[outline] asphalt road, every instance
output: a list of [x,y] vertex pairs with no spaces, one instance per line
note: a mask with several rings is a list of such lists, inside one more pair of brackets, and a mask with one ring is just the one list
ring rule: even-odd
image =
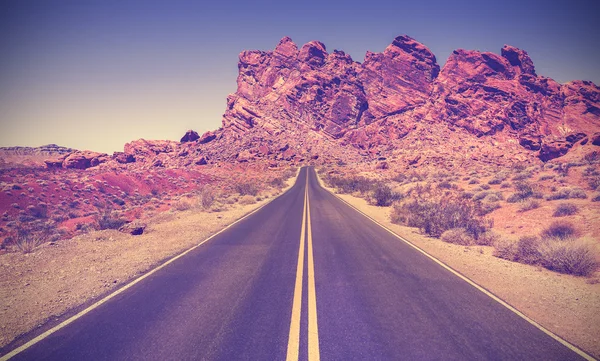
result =
[[286,193],[201,246],[14,356],[12,360],[286,360],[562,360],[578,360],[580,356],[482,292],[395,237],[338,199],[320,186],[312,168],[303,168],[295,185]]

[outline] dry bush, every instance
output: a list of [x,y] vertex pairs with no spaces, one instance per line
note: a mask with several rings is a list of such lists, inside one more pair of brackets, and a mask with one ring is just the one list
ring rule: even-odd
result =
[[477,215],[480,216],[484,216],[492,212],[497,209],[501,208],[501,205],[497,203],[493,202],[479,202],[477,205]]
[[403,202],[394,206],[391,216],[392,222],[397,223],[404,224],[411,227],[417,227],[422,231],[429,235],[439,238],[444,231],[454,228],[464,228],[476,241],[481,234],[491,227],[491,222],[481,218],[476,215],[477,208],[475,202],[465,198],[454,192],[450,192],[434,189],[430,185],[422,186],[419,185],[410,191],[407,199]]
[[385,207],[390,206],[393,202],[402,199],[402,194],[395,192],[387,185],[380,183],[376,185],[372,195],[375,205],[381,207]]
[[540,247],[541,259],[541,264],[547,269],[561,273],[583,276],[589,276],[595,272],[599,265],[596,257],[592,250],[587,244],[580,242],[569,242],[550,240]]
[[592,202],[599,202],[600,200],[600,193],[597,193],[593,195],[591,199]]
[[342,193],[352,193],[356,192],[367,193],[371,191],[374,188],[375,182],[369,179],[362,177],[358,176],[348,177],[328,176],[325,181],[331,186],[338,189]]
[[515,203],[526,199],[534,196],[535,194],[533,186],[527,182],[516,182],[514,185],[515,193],[508,197],[506,201],[510,203]]
[[532,199],[528,199],[521,203],[518,211],[520,212],[524,212],[535,209],[539,208],[540,204],[538,200]]
[[203,187],[200,196],[200,204],[203,209],[207,210],[211,208],[216,199],[216,194],[213,188],[208,185]]
[[577,232],[573,224],[567,221],[555,221],[547,228],[542,232],[542,236],[546,238],[555,239],[565,240],[576,236]]
[[449,243],[457,244],[462,245],[473,245],[474,241],[473,237],[463,228],[453,228],[443,232],[440,237],[442,241]]
[[563,187],[557,191],[545,197],[547,200],[570,199],[586,199],[587,195],[583,189],[577,188]]
[[513,261],[516,253],[516,243],[504,238],[500,238],[493,243],[494,249],[493,255],[499,258],[508,260]]
[[498,240],[500,237],[498,234],[490,230],[488,230],[483,233],[479,235],[478,239],[474,240],[477,245],[486,246],[491,246],[495,244]]
[[588,153],[583,157],[583,161],[589,163],[589,164],[593,164],[599,162],[600,162],[600,152],[596,151],[591,151],[593,152]]
[[106,211],[98,220],[98,225],[100,230],[113,229],[118,229],[126,223],[126,220],[121,218],[115,213],[110,211]]
[[564,216],[573,215],[577,213],[578,212],[578,208],[575,204],[571,203],[562,203],[558,205],[557,205],[553,213],[553,217],[560,217]]
[[250,195],[245,195],[240,198],[239,203],[243,205],[247,205],[256,203],[255,197],[254,197]]
[[247,195],[255,196],[257,195],[259,191],[258,186],[253,182],[248,182],[250,181],[246,182],[241,182],[236,184],[235,187],[236,191],[242,196]]
[[276,188],[283,188],[285,185],[285,180],[281,177],[277,177],[273,179],[268,183],[273,187]]
[[38,247],[43,244],[52,240],[56,232],[55,226],[50,222],[45,223],[39,222],[33,222],[23,226],[18,226],[16,229],[16,236],[14,239],[14,244],[19,251],[23,253],[31,253]]
[[190,202],[182,199],[182,200],[177,201],[174,205],[174,208],[179,211],[182,211],[189,210],[191,207],[192,206]]
[[596,176],[597,177],[591,177],[587,180],[589,188],[592,190],[599,190],[600,186],[600,177]]
[[533,236],[525,236],[520,238],[516,245],[515,250],[516,251],[512,259],[517,262],[529,264],[535,264],[539,262],[541,258],[541,254],[539,250],[540,246],[540,238]]

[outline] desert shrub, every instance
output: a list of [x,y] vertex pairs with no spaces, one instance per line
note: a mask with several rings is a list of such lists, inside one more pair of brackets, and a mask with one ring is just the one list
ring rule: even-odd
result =
[[551,175],[542,175],[544,176],[539,176],[541,177],[537,180],[541,181],[550,180],[555,178],[555,176]]
[[494,232],[490,230],[488,230],[479,235],[479,237],[475,241],[477,245],[490,246],[494,244],[499,239],[499,235]]
[[474,193],[468,192],[462,192],[461,195],[462,198],[468,199],[472,199],[474,195],[472,194]]
[[472,198],[475,201],[483,200],[489,193],[490,192],[484,191],[480,191],[482,192],[475,193]]
[[588,185],[590,189],[594,190],[598,190],[599,187],[600,189],[600,177],[591,177],[586,181],[588,181]]
[[490,185],[486,184],[481,184],[480,187],[484,190],[489,190],[491,188]]
[[254,197],[250,195],[245,195],[241,197],[239,201],[240,204],[247,205],[256,203],[256,201]]
[[381,183],[376,185],[372,195],[376,206],[382,207],[386,207],[391,205],[395,201],[401,199],[402,195],[393,191],[388,185],[382,184]]
[[51,240],[56,231],[55,225],[49,222],[45,223],[39,222],[32,222],[24,226],[18,226],[16,229],[16,235],[14,239],[14,244],[19,251],[23,253],[31,253],[39,246]]
[[501,208],[501,205],[495,202],[480,202],[477,206],[477,212],[476,212],[478,216],[483,216],[488,214],[492,212],[497,209]]
[[473,245],[474,241],[473,237],[463,228],[453,228],[443,232],[440,237],[443,242],[452,243],[462,245]]
[[126,203],[125,202],[123,199],[119,198],[115,198],[111,200],[113,201],[112,202],[120,206],[122,206]]
[[496,177],[488,181],[488,184],[491,185],[497,185],[502,183],[504,179],[500,178],[496,178]]
[[519,172],[520,172],[524,171],[527,167],[526,163],[518,162],[517,163],[513,163],[511,167],[514,171]]
[[524,182],[517,182],[513,185],[516,192],[509,196],[506,201],[510,203],[515,203],[526,199],[531,197],[535,195],[533,187],[530,183]]
[[285,186],[285,182],[283,178],[281,177],[276,177],[269,182],[272,187],[277,188],[282,188]]
[[118,229],[123,226],[126,222],[126,220],[121,218],[115,213],[107,211],[98,219],[98,225],[100,230],[113,229]]
[[570,190],[571,189],[564,188],[560,188],[562,189],[558,190],[547,196],[546,195],[546,200],[550,200],[567,199],[569,198]]
[[586,154],[583,158],[584,161],[590,164],[592,164],[600,161],[600,152],[596,151],[592,151],[592,152]]
[[204,186],[201,191],[200,198],[200,204],[202,208],[206,210],[211,208],[211,207],[215,201],[216,197],[215,191],[209,186]]
[[538,201],[534,199],[529,199],[525,201],[521,203],[521,204],[518,211],[520,212],[524,212],[535,209],[539,208],[540,204],[539,201]]
[[540,248],[540,238],[533,236],[522,236],[518,241],[515,248],[515,253],[513,257],[513,261],[529,264],[535,264],[539,262],[541,255],[539,248]]
[[542,232],[542,236],[547,238],[564,240],[575,236],[577,232],[573,224],[567,221],[555,221],[547,228]]
[[580,242],[572,242],[550,241],[544,244],[540,249],[541,257],[541,264],[547,269],[561,273],[570,274],[580,276],[589,276],[598,268],[599,264],[591,248],[585,244]]
[[27,207],[27,208],[31,215],[35,218],[47,218],[48,216],[48,208],[46,204],[44,203],[39,203],[39,204],[35,206],[31,205]]
[[585,199],[587,198],[587,194],[586,193],[583,189],[577,188],[573,189],[572,189],[569,194],[569,198],[578,199]]
[[183,211],[188,210],[191,208],[191,204],[189,201],[185,200],[179,200],[174,204],[174,208],[179,211]]
[[510,240],[501,238],[495,241],[493,245],[494,249],[493,255],[500,258],[512,261],[514,260],[517,251],[517,247],[516,243]]
[[403,183],[407,180],[407,176],[403,173],[398,173],[392,177],[392,180],[399,183]]
[[521,196],[517,193],[514,193],[512,194],[505,200],[509,203],[515,203],[523,200]]
[[554,218],[555,217],[559,217],[571,215],[577,213],[578,209],[578,208],[575,204],[571,203],[562,203],[558,205],[557,205],[553,213]]
[[471,179],[468,184],[472,185],[474,184],[478,184],[480,183],[479,179],[473,178],[475,179]]
[[522,199],[525,199],[534,195],[534,191],[533,187],[530,183],[526,182],[517,182],[513,185],[516,191],[518,195],[519,194]]
[[519,181],[527,179],[531,177],[533,175],[529,172],[521,172],[517,174],[511,179],[514,181]]
[[587,195],[583,189],[577,188],[563,187],[549,195],[545,198],[548,200],[569,199],[573,198],[577,199],[586,199]]
[[439,183],[438,183],[437,187],[441,189],[451,189],[453,184],[447,181],[443,181]]
[[556,171],[559,175],[566,176],[564,177],[568,176],[569,170],[571,168],[571,164],[559,163],[554,167],[554,171]]
[[256,196],[258,194],[259,190],[256,184],[252,182],[240,182],[235,185],[235,188],[238,193],[243,196],[246,195]]
[[491,227],[491,223],[477,216],[475,202],[461,197],[460,195],[449,193],[440,194],[432,191],[431,187],[422,187],[418,186],[411,191],[410,199],[402,203],[395,206],[392,212],[392,221],[396,223],[401,223],[411,227],[417,227],[426,234],[437,237],[447,230],[454,228],[464,228],[474,239],[478,239],[479,235]]
[[501,192],[491,192],[485,197],[485,201],[490,202],[497,202],[504,199],[504,198]]
[[592,202],[596,202],[600,201],[600,193],[597,193],[593,195],[591,199]]
[[374,182],[366,178],[358,176],[348,177],[340,177],[332,176],[328,178],[328,182],[331,186],[336,188],[342,193],[352,193],[357,192],[365,193],[370,192],[374,185]]
[[505,189],[505,188],[509,188],[511,187],[511,183],[507,182],[503,182],[500,186],[500,188]]

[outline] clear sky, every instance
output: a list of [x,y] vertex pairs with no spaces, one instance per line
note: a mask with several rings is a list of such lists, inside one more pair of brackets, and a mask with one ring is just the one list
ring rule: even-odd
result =
[[354,60],[362,61],[367,50],[381,52],[397,35],[406,34],[430,47],[441,66],[452,51],[459,48],[498,52],[505,43],[527,50],[534,62],[538,74],[563,82],[578,79],[600,82],[600,1],[559,1],[505,0],[501,1],[391,0],[216,1],[46,0],[0,0],[0,146],[37,146],[50,143],[111,153],[122,149],[125,142],[140,138],[178,140],[188,128],[201,132],[219,127],[226,103],[226,96],[236,90],[238,52],[247,49],[272,50],[283,36],[290,36],[300,46],[310,40],[321,40],[329,50],[338,49],[351,54]]

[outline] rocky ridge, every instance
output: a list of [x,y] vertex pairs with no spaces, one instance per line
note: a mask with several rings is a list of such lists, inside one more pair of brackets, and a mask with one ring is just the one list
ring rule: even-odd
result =
[[[282,137],[292,147],[302,148],[303,160],[317,155],[350,160],[372,160],[389,157],[402,157],[406,149],[413,148],[434,154],[444,153],[450,143],[452,151],[470,151],[491,159],[512,155],[517,161],[537,157],[544,162],[564,155],[574,147],[589,147],[600,134],[600,87],[588,81],[575,81],[563,84],[536,74],[533,62],[526,51],[507,45],[502,48],[500,54],[459,49],[453,52],[441,70],[434,55],[426,46],[407,36],[399,36],[381,53],[367,52],[363,63],[358,63],[342,51],[327,52],[325,45],[317,41],[311,41],[300,48],[288,37],[284,37],[273,51],[243,51],[239,57],[238,90],[228,97],[222,128],[212,134],[216,139],[225,138],[229,144],[238,142],[247,152],[260,156],[262,143],[278,143]],[[337,149],[340,145],[346,146],[343,152]],[[253,138],[251,146],[245,138]],[[312,144],[312,138],[320,145]]]

